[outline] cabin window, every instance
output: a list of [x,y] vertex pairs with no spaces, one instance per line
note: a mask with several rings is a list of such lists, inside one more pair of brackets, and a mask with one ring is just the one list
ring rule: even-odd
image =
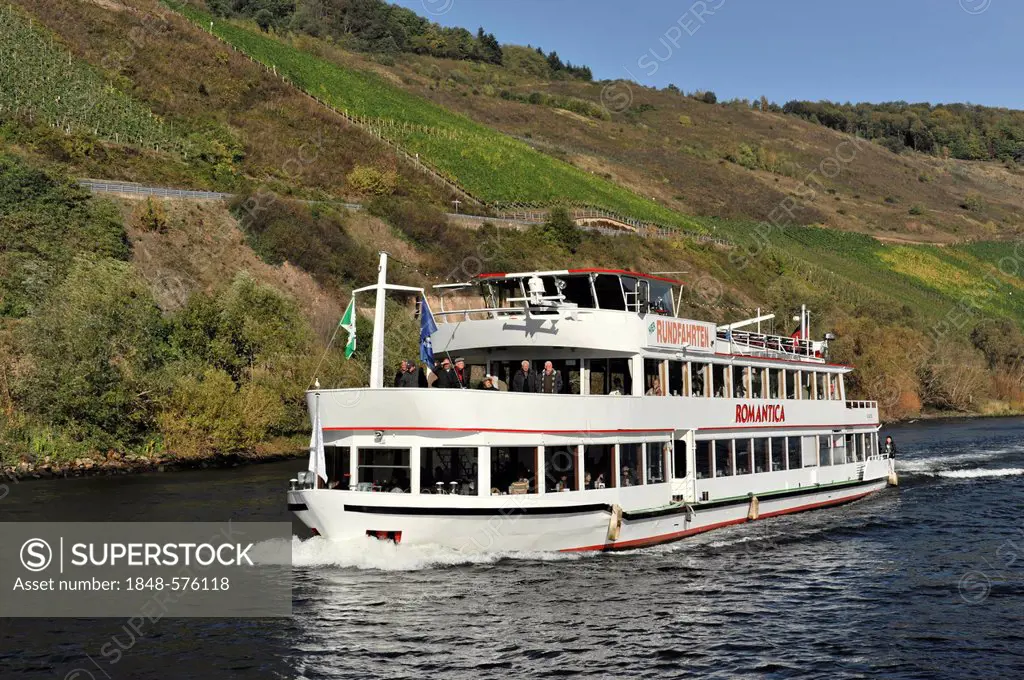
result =
[[566,299],[566,302],[574,304],[581,308],[595,308],[595,303],[593,297],[589,276],[572,276],[562,279],[566,284],[562,292]]
[[737,474],[749,474],[751,471],[751,439],[739,439],[735,441],[735,448],[736,468]]
[[712,474],[712,441],[697,441],[695,452],[695,470],[697,479],[711,478]]
[[615,481],[612,474],[614,462],[614,447],[610,445],[589,445],[584,447],[585,488],[589,489],[610,488],[614,487]]
[[800,383],[801,387],[799,399],[812,399],[813,381],[813,372],[809,371],[802,371],[799,373],[800,377]]
[[801,445],[801,458],[803,467],[813,467],[818,465],[819,461],[819,444],[817,435],[805,435],[800,437]]
[[545,472],[545,493],[577,490],[578,450],[576,446],[550,446],[545,448],[544,454]]
[[731,386],[727,379],[727,366],[720,364],[712,364],[712,379],[714,391],[714,396],[720,398],[729,397],[727,390]]
[[827,373],[828,383],[828,399],[833,400],[839,400],[838,374],[834,373]]
[[327,481],[327,488],[346,490],[350,488],[351,479],[350,466],[350,447],[338,446],[325,446],[325,457]]
[[623,296],[623,290],[618,276],[605,274],[600,274],[596,276],[594,285],[597,296],[597,301],[600,309],[619,310],[624,311],[626,308]]
[[674,310],[672,285],[666,282],[656,281],[649,281],[650,289],[650,312],[662,315],[674,315]]
[[678,361],[669,361],[669,382],[667,395],[676,396],[680,396],[686,394],[684,383],[685,371],[685,363]]
[[644,393],[648,396],[662,396],[666,393],[661,380],[661,360],[644,358]]
[[614,393],[628,395],[632,393],[632,383],[629,360],[624,358],[617,358],[613,359],[589,359],[590,381],[590,394],[597,395],[606,395]]
[[831,435],[818,435],[819,447],[819,451],[818,462],[819,466],[827,466],[831,464]]
[[771,438],[770,444],[771,450],[771,471],[777,471],[786,469],[786,439],[782,437]]
[[410,449],[388,448],[360,448],[358,452],[358,470],[360,489],[369,484],[372,490],[391,491],[398,489],[406,493],[410,492],[411,469],[410,464]]
[[714,477],[722,477],[734,476],[733,457],[733,453],[731,445],[731,440],[719,440],[711,442],[714,454],[715,466]]
[[703,397],[707,396],[708,375],[710,366],[703,363],[691,363],[690,368],[691,396],[696,397]]
[[801,441],[799,437],[789,437],[787,440],[787,457],[788,469],[793,470],[802,468],[801,452],[800,441]]
[[769,471],[768,450],[768,438],[756,438],[753,440],[754,450],[754,472],[760,473]]
[[673,452],[674,457],[673,474],[675,479],[681,479],[687,477],[687,462],[688,446],[686,440],[675,440]]
[[669,451],[669,445],[660,443],[647,443],[646,448],[647,474],[646,483],[651,484],[661,483],[666,481],[666,468],[667,458]]
[[789,370],[784,370],[785,390],[786,399],[796,399],[796,372]]
[[748,379],[749,367],[732,366],[732,395],[736,398],[749,398]]
[[825,373],[818,372],[820,373],[816,373],[817,395],[817,400],[823,400],[827,398],[828,394],[826,387],[827,381],[827,377]]
[[750,367],[751,377],[751,397],[759,399],[764,397],[764,369],[759,367]]
[[780,383],[782,375],[782,371],[779,369],[768,369],[768,398],[773,399],[778,399],[780,394]]
[[627,311],[635,312],[639,312],[639,304],[638,281],[635,277],[621,276],[620,279],[625,301],[625,307]]
[[537,479],[537,461],[538,451],[536,447],[496,447],[491,447],[491,464],[492,494],[496,491],[501,494],[530,494],[537,493],[538,488]]
[[852,435],[849,439],[841,434],[831,434],[832,444],[832,465],[839,465],[847,462],[849,456],[853,455],[853,448]]
[[420,479],[421,493],[456,493],[462,495],[480,495],[478,484],[478,452],[476,448],[422,448],[420,455]]
[[623,487],[643,485],[643,443],[624,443],[619,445],[619,486]]
[[865,443],[869,435],[862,433],[855,436],[855,461],[861,461],[865,460]]

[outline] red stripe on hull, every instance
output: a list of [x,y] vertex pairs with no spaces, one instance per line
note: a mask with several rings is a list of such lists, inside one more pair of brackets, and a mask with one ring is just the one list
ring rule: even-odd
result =
[[[732,525],[743,523],[750,521],[745,517],[696,528],[642,539],[565,549],[560,552],[608,551],[651,546],[674,541],[693,535]],[[869,491],[852,496],[799,506],[793,508],[761,514],[758,519],[762,519],[810,510],[854,501],[869,495],[875,491]]]

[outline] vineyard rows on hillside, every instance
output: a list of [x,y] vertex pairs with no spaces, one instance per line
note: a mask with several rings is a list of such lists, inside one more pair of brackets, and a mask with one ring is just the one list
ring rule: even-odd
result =
[[40,120],[69,133],[81,133],[110,141],[164,151],[186,152],[186,144],[170,127],[150,110],[113,86],[97,71],[77,59],[44,30],[9,6],[0,8],[0,118],[22,116]]

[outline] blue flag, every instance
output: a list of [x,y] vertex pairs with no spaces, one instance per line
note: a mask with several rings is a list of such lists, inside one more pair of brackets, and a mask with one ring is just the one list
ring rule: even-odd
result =
[[420,359],[425,362],[428,369],[432,371],[434,366],[434,360],[431,336],[438,329],[425,297],[420,301],[420,320],[421,324],[420,339]]

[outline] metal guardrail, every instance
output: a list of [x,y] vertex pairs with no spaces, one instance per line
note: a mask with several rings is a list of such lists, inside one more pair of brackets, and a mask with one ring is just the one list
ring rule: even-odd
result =
[[96,193],[108,193],[178,198],[197,200],[228,200],[234,196],[230,194],[217,192],[190,190],[145,186],[133,183],[80,179],[77,184]]

